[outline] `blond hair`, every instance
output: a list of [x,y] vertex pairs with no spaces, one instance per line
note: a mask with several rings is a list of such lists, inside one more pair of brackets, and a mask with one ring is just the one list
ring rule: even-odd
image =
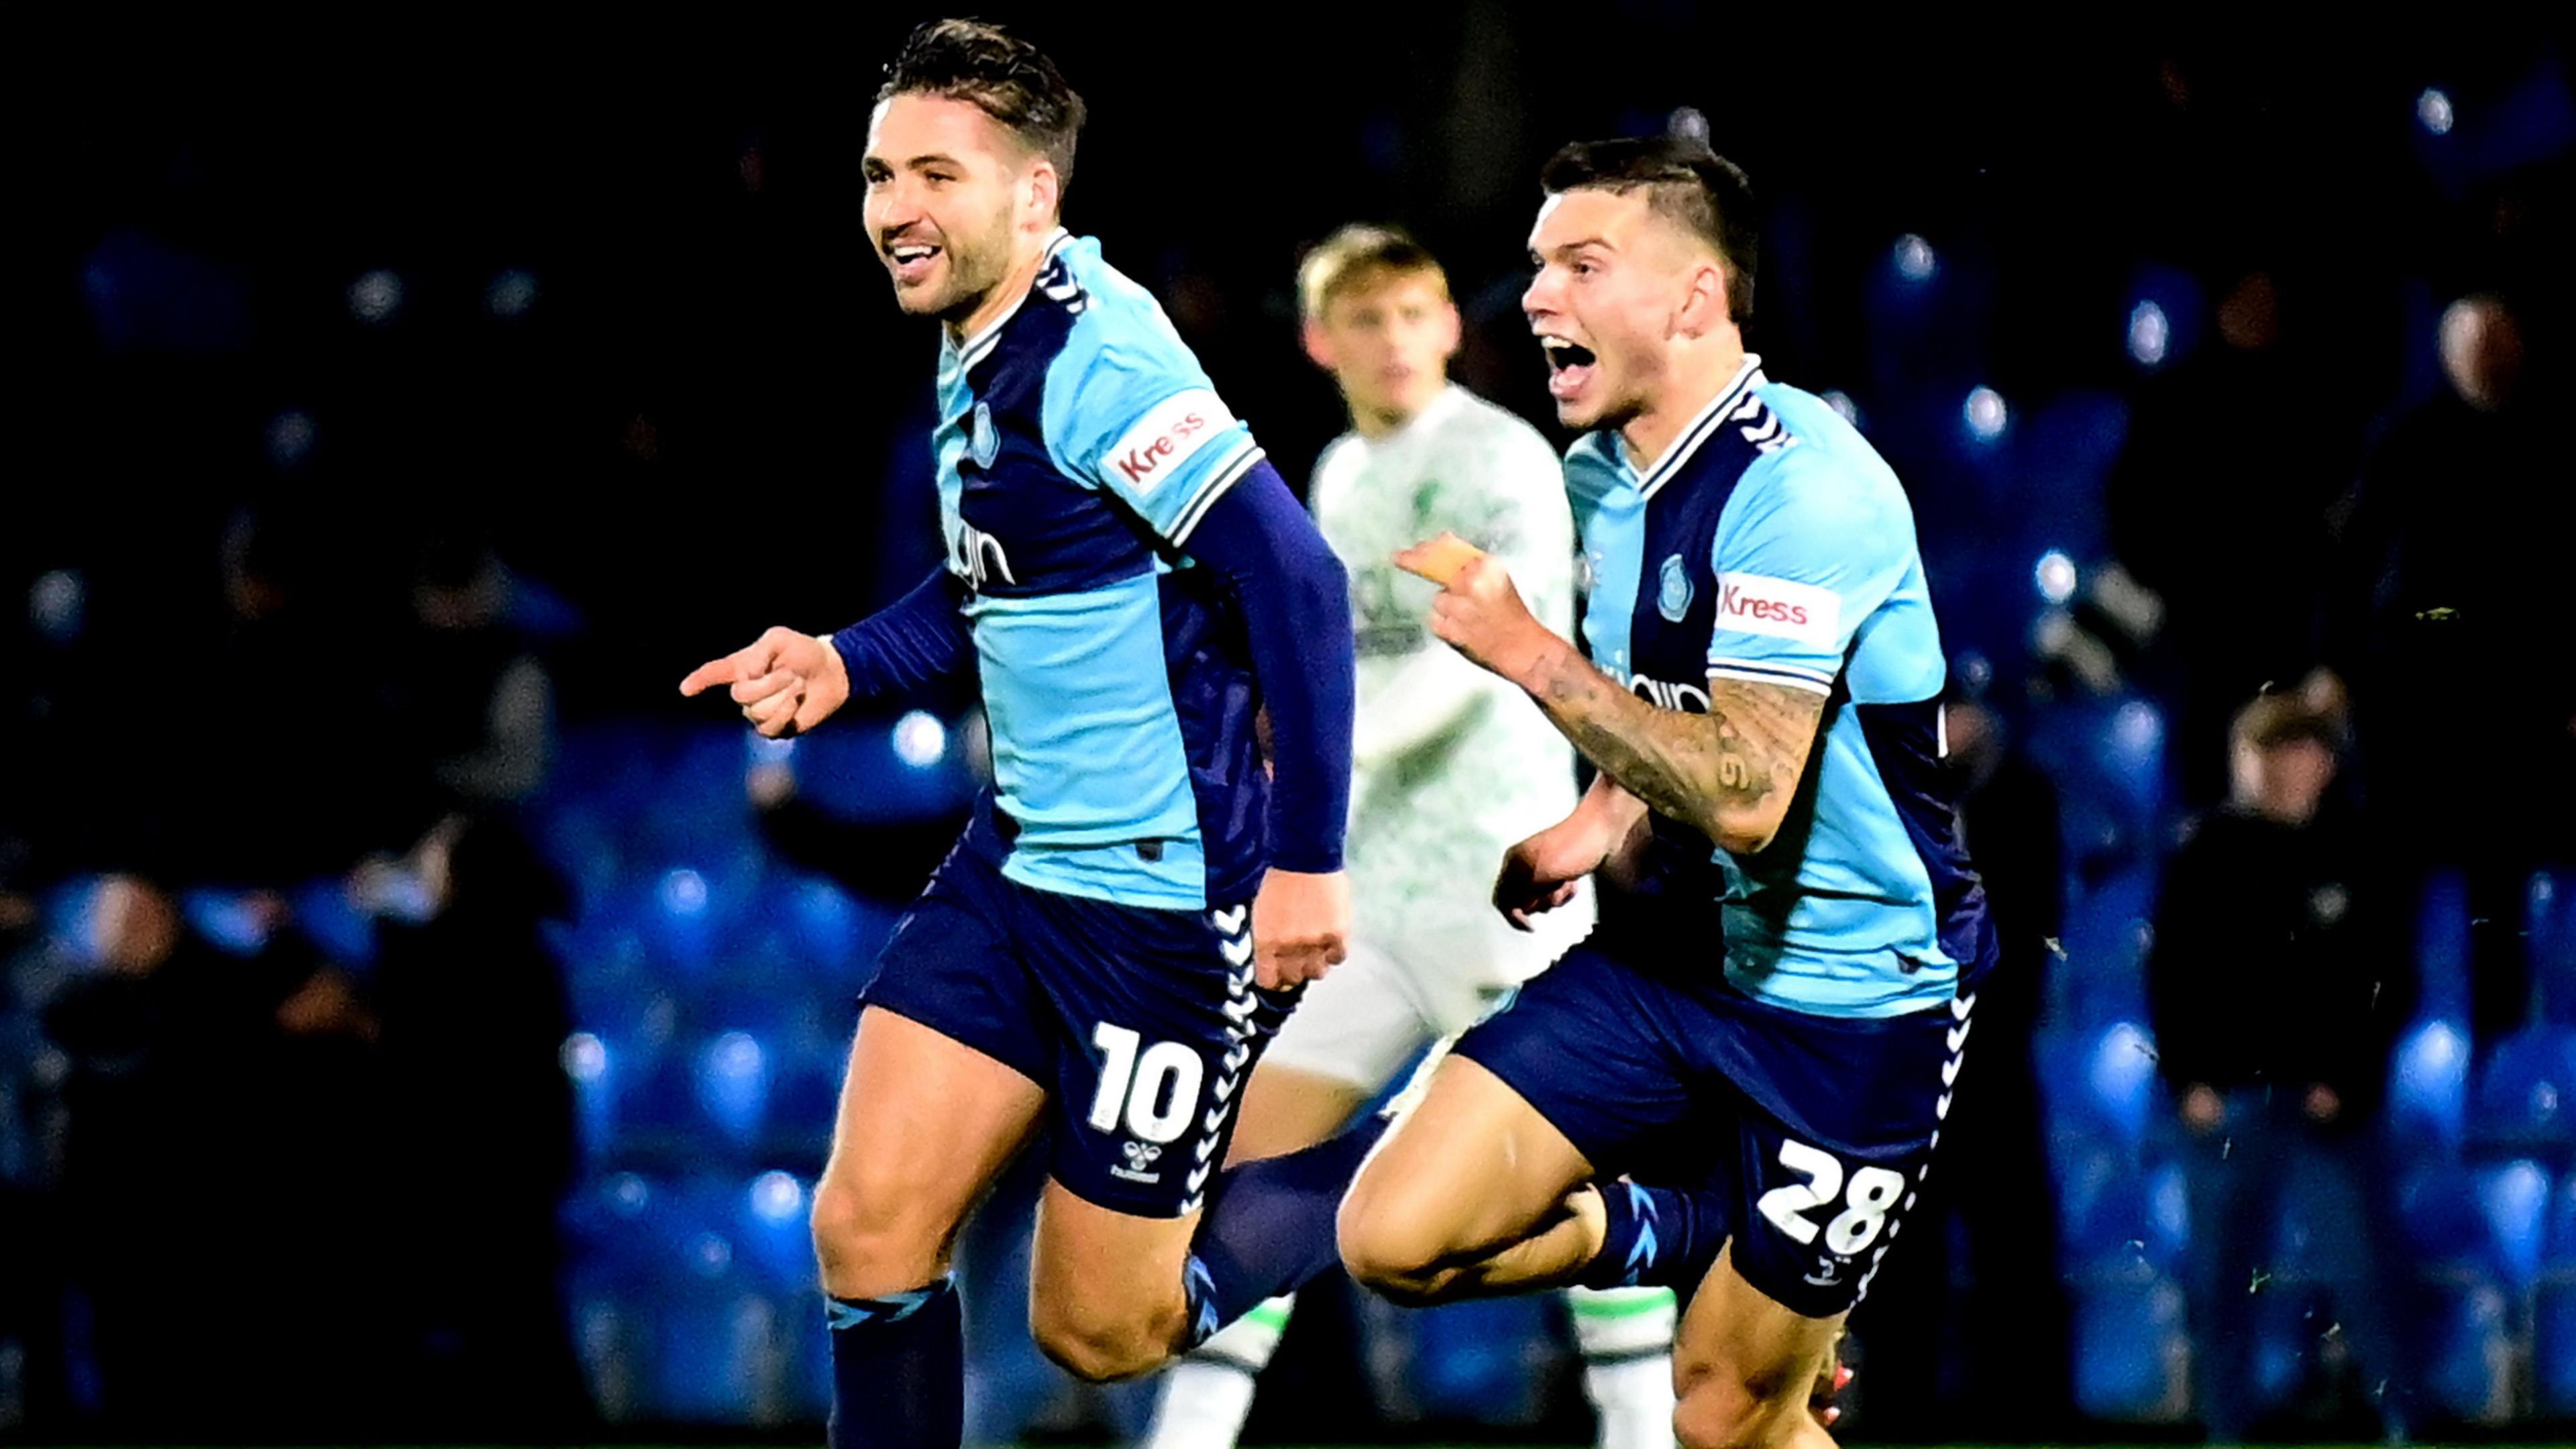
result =
[[1302,316],[1309,320],[1320,319],[1332,302],[1397,277],[1427,276],[1436,284],[1444,301],[1449,297],[1447,278],[1435,256],[1401,229],[1358,223],[1346,225],[1308,252],[1298,268],[1298,292]]

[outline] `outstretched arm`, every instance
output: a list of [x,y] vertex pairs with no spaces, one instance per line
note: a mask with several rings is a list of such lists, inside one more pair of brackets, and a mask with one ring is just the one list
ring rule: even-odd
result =
[[961,610],[963,587],[944,569],[939,569],[893,604],[830,637],[820,637],[774,626],[747,648],[703,664],[680,683],[681,694],[692,697],[720,683],[760,734],[775,738],[810,730],[852,698],[915,688],[964,666],[973,658],[972,638]]

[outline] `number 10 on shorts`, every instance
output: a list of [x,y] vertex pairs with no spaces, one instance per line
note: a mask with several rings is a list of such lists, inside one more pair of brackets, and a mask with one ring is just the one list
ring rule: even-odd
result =
[[1095,1027],[1094,1044],[1106,1054],[1087,1122],[1099,1132],[1116,1132],[1123,1114],[1127,1133],[1144,1142],[1166,1145],[1182,1135],[1196,1111],[1205,1069],[1198,1053],[1181,1042],[1163,1041],[1144,1048],[1140,1032],[1102,1022]]
[[[1780,1163],[1808,1180],[1767,1191],[1756,1203],[1763,1215],[1802,1246],[1814,1244],[1820,1228],[1804,1214],[1832,1204],[1844,1191],[1845,1169],[1839,1158],[1806,1144],[1784,1138],[1778,1156]],[[1841,1257],[1854,1256],[1876,1239],[1906,1185],[1902,1173],[1866,1165],[1851,1173],[1845,1209],[1823,1228],[1827,1250]]]

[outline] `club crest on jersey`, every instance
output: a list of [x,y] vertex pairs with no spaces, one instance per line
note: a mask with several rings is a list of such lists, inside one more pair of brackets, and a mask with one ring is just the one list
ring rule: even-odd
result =
[[970,457],[979,468],[990,469],[998,455],[999,438],[991,416],[989,402],[978,402],[971,422],[969,449]]
[[1678,623],[1683,619],[1692,602],[1693,588],[1682,556],[1677,554],[1666,557],[1658,571],[1657,611],[1668,621]]

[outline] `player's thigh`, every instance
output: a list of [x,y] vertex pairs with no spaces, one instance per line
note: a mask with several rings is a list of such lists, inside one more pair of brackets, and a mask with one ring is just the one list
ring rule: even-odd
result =
[[1348,959],[1306,989],[1300,1002],[1262,1054],[1248,1084],[1228,1162],[1245,1162],[1296,1150],[1334,1135],[1421,1050],[1430,1038],[1420,1010],[1403,980],[1401,963],[1369,941],[1353,941]]
[[1401,1281],[1441,1264],[1484,1255],[1518,1241],[1556,1216],[1568,1192],[1594,1174],[1586,1156],[1521,1094],[1481,1063],[1453,1054],[1441,1061],[1419,1099],[1398,1119],[1353,1183],[1339,1214],[1339,1238],[1345,1264],[1364,1281]]
[[1523,987],[1503,1007],[1461,1035],[1355,1183],[1342,1212],[1344,1258],[1356,1274],[1384,1277],[1490,1251],[1520,1238],[1558,1214],[1567,1190],[1594,1175],[1624,1171],[1691,1121],[1693,1093],[1668,1042],[1675,1027],[1668,991],[1620,958],[1579,949]]
[[1748,1282],[1735,1268],[1731,1248],[1722,1252],[1685,1311],[1675,1341],[1676,1437],[1684,1449],[1727,1449],[1751,1445],[1830,1445],[1832,1441],[1813,1417],[1809,1400],[1821,1375],[1829,1374],[1845,1313],[1817,1318],[1799,1313]]
[[1049,1180],[1041,1196],[1031,1269],[1030,1320],[1034,1336],[1053,1358],[1081,1377],[1097,1380],[1125,1378],[1162,1363],[1178,1339],[1189,1312],[1183,1274],[1199,1216],[1197,1209],[1181,1217],[1141,1216],[1088,1201],[1061,1182]]
[[994,861],[961,845],[890,935],[869,985],[842,1092],[830,1158],[814,1202],[814,1232],[828,1290],[851,1297],[909,1290],[944,1270],[950,1243],[969,1206],[1027,1135],[1042,1106],[1053,1053],[1038,1024],[1013,936],[1011,904]]
[[814,1203],[814,1232],[826,1290],[839,1297],[871,1297],[918,1287],[945,1270],[957,1229],[975,1200],[1023,1142],[1045,1103],[1044,1089],[1021,1073],[921,1023],[880,1007],[863,1011],[840,1100],[831,1151]]

